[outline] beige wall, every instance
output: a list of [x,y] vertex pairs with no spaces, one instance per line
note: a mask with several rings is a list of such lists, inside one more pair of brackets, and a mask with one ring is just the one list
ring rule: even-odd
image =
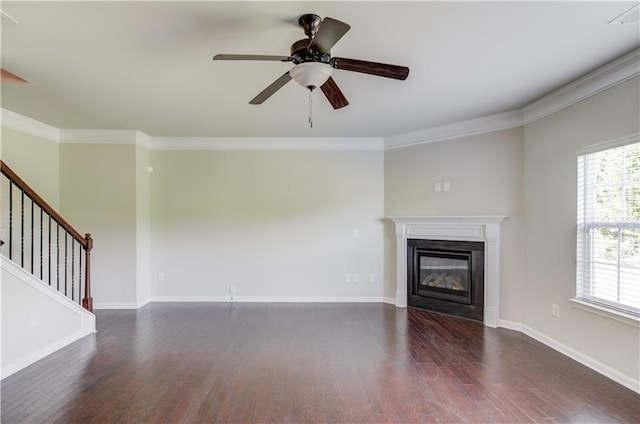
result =
[[35,190],[49,204],[57,210],[59,204],[59,162],[58,143],[31,135],[6,127],[1,128],[1,159]]
[[92,256],[92,287],[94,301],[97,307],[107,304],[119,306],[136,306],[136,284],[136,187],[135,144],[60,144],[60,201],[62,214],[81,232],[90,232],[95,241]]
[[151,248],[150,243],[150,174],[148,168],[150,165],[150,152],[149,148],[140,143],[137,143],[135,149],[136,199],[136,285],[136,301],[138,305],[142,305],[147,304],[151,296],[150,287],[150,252]]
[[[639,81],[637,77],[525,127],[525,205],[527,262],[524,324],[537,331],[637,381],[640,374],[640,332],[638,328],[573,307],[567,299],[575,297],[576,269],[576,149],[640,132]],[[551,304],[560,305],[560,319],[555,319],[551,314]]]
[[[229,285],[237,286],[236,298],[378,299],[395,297],[394,233],[391,224],[382,222],[385,215],[508,215],[502,227],[501,319],[516,323],[631,380],[639,378],[640,334],[638,328],[573,307],[568,300],[575,295],[576,149],[639,132],[639,82],[637,77],[525,127],[382,152],[226,151],[150,151],[137,145],[91,144],[58,144],[3,128],[2,157],[82,231],[91,231],[96,239],[93,259],[94,297],[98,303],[135,306],[150,296],[160,299],[193,298],[221,298],[229,296]],[[451,182],[451,192],[434,193],[433,182]],[[360,282],[345,283],[346,273],[360,274]],[[551,304],[560,304],[560,319],[551,317]],[[149,162],[156,168],[152,175],[144,174]],[[351,236],[354,228],[360,237]]]
[[[237,286],[236,298],[369,298],[380,301],[382,294],[383,151],[352,152],[348,151],[152,151],[153,174],[151,179],[152,293],[155,298],[229,298],[229,285]],[[360,274],[360,282],[345,283],[346,273]],[[358,229],[358,238],[352,236],[352,229]],[[368,281],[371,273],[376,281]]]
[[[523,134],[521,129],[510,129],[491,133],[471,136],[449,141],[425,144],[385,151],[385,215],[390,216],[437,216],[505,215],[509,218],[502,224],[501,305],[500,318],[519,322],[522,318],[524,270],[523,209]],[[385,296],[395,296],[395,236],[393,223],[387,222],[385,234],[385,290]],[[450,192],[434,192],[434,182],[450,182],[451,188]]]

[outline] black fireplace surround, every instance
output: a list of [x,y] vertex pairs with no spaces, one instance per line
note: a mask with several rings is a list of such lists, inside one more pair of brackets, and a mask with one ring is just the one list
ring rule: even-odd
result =
[[408,305],[416,307],[479,321],[483,321],[484,313],[484,242],[412,239],[407,239],[407,271],[408,275],[407,284]]

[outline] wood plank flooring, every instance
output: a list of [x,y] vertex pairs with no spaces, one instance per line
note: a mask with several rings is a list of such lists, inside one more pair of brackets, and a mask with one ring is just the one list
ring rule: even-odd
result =
[[169,303],[148,305],[137,311],[97,311],[98,333],[84,338],[2,381],[1,423],[315,423],[401,423],[460,422],[483,423],[558,422],[602,423],[640,421],[640,396],[522,334],[510,330],[486,328],[479,323],[412,309],[400,309],[384,304],[274,304]]

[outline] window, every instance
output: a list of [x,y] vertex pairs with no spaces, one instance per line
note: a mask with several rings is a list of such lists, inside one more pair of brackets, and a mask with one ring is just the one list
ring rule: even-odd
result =
[[577,263],[577,298],[581,300],[640,317],[640,146],[639,137],[624,141],[578,155],[578,212]]

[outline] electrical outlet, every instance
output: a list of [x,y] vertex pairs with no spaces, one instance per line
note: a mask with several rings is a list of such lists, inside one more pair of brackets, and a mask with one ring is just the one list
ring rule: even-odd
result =
[[552,316],[559,318],[560,316],[560,310],[559,305],[556,304],[552,304]]
[[352,229],[352,236],[353,238],[357,238],[359,234],[359,233],[358,229],[354,229],[356,228]]
[[237,287],[234,285],[230,285],[229,288],[229,293],[232,294],[236,294],[237,292]]
[[158,280],[160,281],[164,281],[165,279],[165,273],[163,272],[159,272],[158,276]]
[[441,192],[442,190],[442,186],[441,182],[435,182],[434,185],[434,191],[437,192]]
[[352,277],[351,274],[347,273],[349,274],[346,274],[345,281],[348,283],[352,281]]
[[442,188],[444,192],[446,192],[450,191],[450,182],[444,182]]
[[359,282],[360,280],[360,275],[357,273],[355,273],[353,278],[354,280],[354,282]]
[[370,273],[369,276],[369,282],[375,282],[375,273]]

